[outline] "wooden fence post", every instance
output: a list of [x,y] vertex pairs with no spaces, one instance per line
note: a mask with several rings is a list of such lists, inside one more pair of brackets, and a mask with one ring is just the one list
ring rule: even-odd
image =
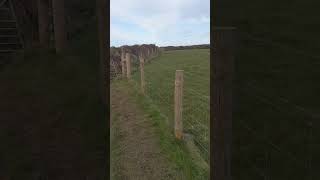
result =
[[211,67],[213,70],[211,81],[213,92],[212,107],[213,109],[211,118],[210,133],[213,138],[212,142],[210,146],[210,150],[213,156],[213,162],[211,162],[212,171],[210,171],[213,179],[222,180],[231,180],[231,154],[232,132],[232,89],[234,58],[235,32],[234,34],[235,28],[231,27],[223,27],[219,28],[214,28],[213,39],[213,57]]
[[140,66],[141,80],[141,88],[142,94],[145,94],[145,86],[144,71],[144,59],[141,55],[140,57]]
[[183,135],[183,128],[182,119],[182,115],[183,95],[183,70],[176,70],[175,79],[175,84],[174,105],[175,121],[174,125],[175,133],[175,137],[180,140],[182,139]]
[[125,52],[122,48],[121,55],[121,63],[122,73],[122,77],[125,78],[126,76],[126,66],[125,68],[126,62],[125,56]]
[[125,78],[126,76],[126,64],[125,59],[123,59],[121,60],[122,72],[122,77]]
[[130,53],[126,53],[126,61],[127,73],[127,77],[130,81],[131,77],[131,60]]
[[149,62],[150,59],[150,47],[148,47],[147,50],[147,58]]

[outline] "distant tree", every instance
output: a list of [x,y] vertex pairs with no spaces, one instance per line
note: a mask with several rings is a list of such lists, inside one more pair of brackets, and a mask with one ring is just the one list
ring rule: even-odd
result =
[[49,1],[47,0],[37,0],[38,2],[38,17],[39,35],[39,40],[42,47],[48,47],[49,45],[50,32],[49,31]]
[[65,20],[65,1],[63,0],[52,0],[53,16],[54,27],[55,43],[56,52],[59,53],[63,52],[66,49],[67,45],[67,36]]

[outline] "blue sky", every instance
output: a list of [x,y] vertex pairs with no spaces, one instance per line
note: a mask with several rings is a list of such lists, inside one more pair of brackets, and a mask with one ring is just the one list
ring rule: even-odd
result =
[[166,46],[171,45],[175,46],[180,45],[209,44],[210,42],[210,0],[111,0],[110,5],[111,19],[110,30],[111,46],[115,46],[139,44],[147,43],[148,44],[155,44],[159,46]]

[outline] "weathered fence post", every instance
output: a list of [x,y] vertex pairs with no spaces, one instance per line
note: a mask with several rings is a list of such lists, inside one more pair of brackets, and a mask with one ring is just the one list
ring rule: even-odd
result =
[[122,77],[125,78],[126,76],[126,66],[125,68],[126,62],[125,56],[125,52],[122,48],[121,55],[121,63],[122,73]]
[[175,121],[174,125],[175,135],[175,137],[180,140],[182,139],[183,135],[183,130],[182,117],[183,93],[183,70],[176,70],[175,79],[175,85],[174,104]]
[[148,47],[147,50],[147,58],[149,62],[150,59],[150,47]]
[[235,28],[231,27],[216,27],[213,32],[213,57],[211,67],[213,70],[211,81],[213,91],[212,102],[213,108],[211,120],[210,132],[213,139],[210,148],[213,158],[211,175],[213,179],[222,180],[231,180],[231,153],[232,131],[232,89],[234,58],[235,32]]
[[127,77],[130,81],[131,77],[131,60],[130,53],[126,53],[126,61],[127,73]]
[[140,57],[140,66],[141,80],[141,88],[142,94],[145,94],[145,86],[144,71],[144,59],[141,55]]
[[126,76],[126,63],[124,58],[121,62],[122,70],[122,77],[125,78]]

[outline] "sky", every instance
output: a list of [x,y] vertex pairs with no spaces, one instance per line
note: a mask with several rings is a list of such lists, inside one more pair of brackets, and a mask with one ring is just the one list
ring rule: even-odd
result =
[[210,43],[210,0],[111,0],[110,5],[110,11],[111,15],[110,24],[110,32],[111,46],[115,46],[141,44],[155,44],[158,46],[172,46],[185,45],[208,44]]

